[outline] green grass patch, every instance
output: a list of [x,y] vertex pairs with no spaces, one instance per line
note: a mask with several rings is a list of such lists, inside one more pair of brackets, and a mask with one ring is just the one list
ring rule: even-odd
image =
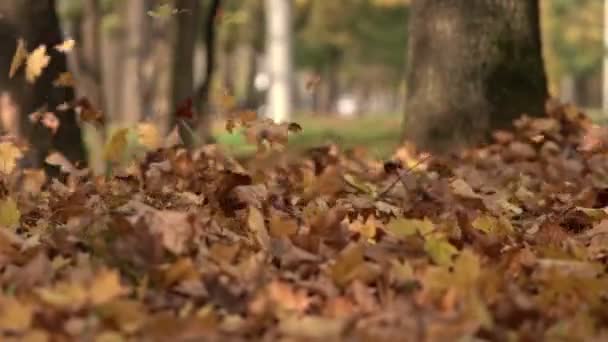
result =
[[[302,125],[303,131],[290,137],[288,148],[295,150],[301,150],[333,143],[337,144],[345,148],[351,148],[357,146],[367,148],[370,154],[383,158],[389,156],[398,145],[401,129],[401,117],[397,115],[378,115],[353,118],[302,116],[296,117],[294,121]],[[222,123],[217,123],[214,127],[213,132],[217,142],[234,155],[245,155],[255,151],[255,146],[247,144],[244,137],[241,133],[230,133],[225,130]]]

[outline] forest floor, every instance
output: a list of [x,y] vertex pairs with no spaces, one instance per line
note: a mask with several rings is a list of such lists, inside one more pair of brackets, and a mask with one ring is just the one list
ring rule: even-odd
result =
[[[168,139],[161,139],[150,123],[114,132],[102,152],[112,171],[101,176],[76,167],[54,152],[46,162],[63,168],[64,178],[48,180],[41,170],[18,170],[19,145],[10,140],[0,142],[0,340],[4,341],[483,341],[608,341],[608,128],[598,126],[574,107],[555,105],[544,118],[519,118],[513,132],[494,132],[494,142],[450,156],[429,156],[401,146],[389,161],[332,144],[294,154],[282,147],[289,138],[294,149],[308,147],[339,137],[345,145],[363,145],[383,156],[396,143],[400,126],[397,118],[326,119],[279,126],[246,113],[233,120],[245,132],[244,136],[219,134],[220,142],[237,152],[247,136],[259,148],[240,162],[212,144],[190,152]],[[142,154],[129,152],[129,135],[134,136]]]

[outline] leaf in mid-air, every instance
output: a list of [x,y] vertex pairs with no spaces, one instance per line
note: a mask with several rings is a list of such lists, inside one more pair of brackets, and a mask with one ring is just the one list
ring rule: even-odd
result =
[[27,58],[26,65],[26,80],[30,83],[34,83],[40,76],[44,70],[50,63],[50,57],[47,53],[47,49],[45,45],[41,45],[30,53]]

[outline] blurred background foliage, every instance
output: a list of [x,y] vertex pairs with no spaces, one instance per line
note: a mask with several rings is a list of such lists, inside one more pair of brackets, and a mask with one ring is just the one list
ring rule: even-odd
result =
[[[318,136],[305,138],[314,144],[339,134],[340,128],[322,125],[335,125],[335,121],[310,119],[340,114],[354,118],[364,115],[375,116],[377,121],[388,120],[384,128],[396,126],[391,130],[383,129],[382,133],[396,140],[400,132],[394,122],[402,117],[404,92],[407,91],[404,79],[405,73],[409,0],[293,0],[293,50],[295,70],[295,86],[294,106],[299,118],[312,126],[311,131],[320,132]],[[603,2],[598,0],[541,0],[544,57],[552,95],[592,110],[601,106],[601,88],[603,16]],[[264,105],[264,92],[257,87],[263,80],[265,40],[265,9],[263,0],[224,0],[217,23],[217,45],[214,49],[217,63],[210,98],[215,99],[229,93],[235,104],[242,108],[257,109]],[[173,110],[169,93],[170,85],[161,82],[169,82],[171,70],[168,59],[157,57],[171,50],[159,44],[148,43],[147,55],[142,59],[144,80],[157,83],[145,92],[151,104],[147,110],[163,120]],[[120,46],[124,34],[126,17],[123,0],[100,0],[102,31],[120,33],[102,43],[107,49],[113,44]],[[152,42],[175,39],[176,24],[182,14],[169,11],[167,16],[147,16],[149,31],[144,39]],[[68,35],[75,32],[75,22],[83,18],[82,0],[58,0],[58,8]],[[202,82],[204,51],[203,30],[199,29],[197,37],[193,75],[195,84]],[[145,4],[150,12],[174,8],[179,0],[145,0]],[[229,146],[237,146],[243,137],[229,137],[219,129],[223,125],[216,122],[214,131],[220,142],[227,142]],[[200,1],[201,19],[207,13],[209,0]],[[120,106],[100,105],[108,110],[120,111]],[[106,102],[112,102],[111,95],[105,94]],[[106,86],[108,94],[113,86]],[[351,139],[347,133],[343,139]],[[350,102],[351,106],[341,106]],[[333,131],[337,134],[324,134]]]

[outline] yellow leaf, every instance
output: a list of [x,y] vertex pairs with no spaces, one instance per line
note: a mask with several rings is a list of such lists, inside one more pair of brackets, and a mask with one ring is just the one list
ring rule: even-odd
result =
[[354,280],[359,280],[363,282],[372,281],[383,271],[375,264],[364,261],[364,250],[362,245],[358,244],[351,244],[342,250],[336,258],[335,262],[329,267],[330,276],[335,283],[340,286],[345,286],[350,282]]
[[120,284],[120,277],[118,272],[105,269],[96,275],[89,290],[90,302],[94,305],[104,304],[126,293],[127,289]]
[[296,221],[292,219],[286,217],[282,217],[277,214],[273,214],[270,218],[269,227],[269,231],[272,236],[278,238],[291,236],[296,234],[298,229],[298,225]]
[[85,305],[88,298],[88,293],[80,284],[70,283],[60,283],[51,288],[40,288],[36,290],[38,297],[45,303],[58,309],[71,310],[77,310],[81,308]]
[[442,238],[435,238],[431,237],[426,240],[424,247],[425,251],[433,261],[438,265],[450,265],[452,262],[452,257],[458,253],[458,250],[451,244],[446,240]]
[[458,287],[460,290],[465,291],[473,289],[481,274],[481,267],[479,257],[472,251],[468,249],[464,249],[458,256],[454,262],[454,278],[453,285]]
[[50,56],[47,55],[47,50],[45,45],[41,45],[30,53],[27,58],[26,65],[26,80],[31,83],[34,83],[38,77],[42,74],[43,70],[47,67],[50,62]]
[[178,10],[173,7],[172,5],[168,4],[159,4],[154,10],[150,10],[147,12],[148,16],[149,16],[156,19],[166,19],[172,16],[173,15],[178,13]]
[[58,51],[64,53],[64,54],[70,52],[75,46],[75,40],[73,39],[68,39],[66,40],[60,44],[56,45],[54,48]]
[[140,329],[145,321],[147,315],[145,311],[145,307],[138,300],[118,299],[103,305],[97,308],[97,311],[101,317],[113,323],[124,333],[132,333]]
[[434,224],[429,220],[425,218],[424,220],[399,218],[398,219],[394,219],[389,222],[386,227],[387,231],[393,234],[399,238],[404,238],[413,235],[417,233],[423,236],[427,234],[435,229]]
[[25,40],[19,39],[17,42],[17,46],[16,51],[12,60],[9,73],[9,78],[13,78],[20,67],[24,64],[27,59],[28,52],[27,52]]
[[170,265],[170,266],[163,274],[164,286],[168,287],[183,281],[197,278],[199,274],[191,258],[182,258]]
[[137,135],[139,143],[150,150],[155,150],[159,148],[162,144],[162,140],[159,132],[157,128],[154,124],[148,123],[140,123],[137,127]]
[[20,212],[15,201],[10,197],[8,197],[1,201],[0,202],[0,225],[4,227],[10,228],[14,228],[19,225],[20,219]]
[[101,333],[95,337],[94,342],[122,342],[126,340],[124,339],[118,332],[112,331],[106,331]]
[[30,328],[34,314],[32,305],[19,302],[16,298],[10,297],[2,297],[0,300],[0,330],[9,330],[18,332],[27,330]]
[[124,158],[126,150],[128,144],[128,140],[129,128],[120,129],[113,134],[110,140],[106,145],[104,151],[104,156],[105,160],[116,163],[121,162]]
[[489,233],[494,232],[498,224],[498,222],[496,218],[487,215],[483,215],[476,218],[472,223],[472,227],[482,231],[486,233]]
[[69,72],[63,72],[58,75],[58,77],[53,81],[53,85],[56,87],[73,87],[75,83],[74,80],[73,75]]
[[22,157],[23,155],[20,149],[16,147],[13,143],[9,142],[0,142],[0,172],[5,174],[9,174],[13,171],[17,164],[16,161]]

